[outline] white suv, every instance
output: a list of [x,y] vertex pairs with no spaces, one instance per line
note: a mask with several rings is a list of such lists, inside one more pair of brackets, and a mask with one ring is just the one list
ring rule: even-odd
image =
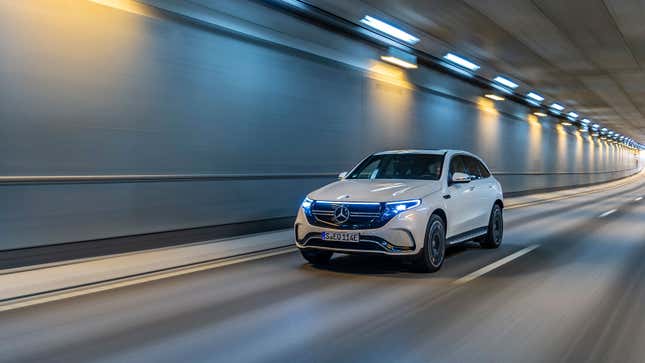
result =
[[453,150],[400,150],[376,153],[366,158],[349,172],[339,174],[339,180],[310,193],[303,202],[294,224],[296,244],[305,259],[314,264],[323,264],[328,262],[334,252],[345,253],[371,253],[409,256],[419,270],[430,272],[436,271],[443,265],[446,246],[474,239],[487,248],[497,248],[502,241],[503,229],[503,195],[501,185],[492,175],[483,161],[471,153]]

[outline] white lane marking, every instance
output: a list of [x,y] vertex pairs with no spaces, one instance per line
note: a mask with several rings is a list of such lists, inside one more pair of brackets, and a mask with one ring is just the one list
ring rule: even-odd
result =
[[613,209],[608,211],[607,211],[603,213],[600,216],[599,214],[599,218],[603,218],[608,216],[616,212],[617,210],[618,209]]
[[239,257],[209,262],[201,263],[190,266],[181,267],[163,271],[150,273],[133,277],[124,277],[116,281],[100,282],[86,286],[33,296],[15,300],[10,300],[0,304],[0,312],[51,302],[120,288],[193,273],[241,263],[265,258],[294,252],[298,249],[291,247]]
[[636,198],[635,197],[634,201],[640,201],[644,198],[641,196],[640,196]]
[[508,263],[538,248],[540,245],[532,245],[499,260],[476,271],[469,274],[453,282],[455,284],[464,284],[471,281]]

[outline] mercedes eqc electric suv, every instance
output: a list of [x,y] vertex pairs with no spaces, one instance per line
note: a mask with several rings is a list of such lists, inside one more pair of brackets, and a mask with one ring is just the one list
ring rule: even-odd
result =
[[465,151],[449,150],[399,150],[375,153],[369,156],[348,172],[339,174],[339,180],[310,193],[304,200],[298,212],[294,227],[296,243],[304,258],[313,264],[326,264],[334,253],[352,254],[359,253],[407,256],[418,270],[432,272],[439,270],[444,262],[447,246],[471,240],[478,241],[484,248],[496,248],[501,244],[503,232],[503,195],[501,185],[492,175],[485,163],[478,157]]

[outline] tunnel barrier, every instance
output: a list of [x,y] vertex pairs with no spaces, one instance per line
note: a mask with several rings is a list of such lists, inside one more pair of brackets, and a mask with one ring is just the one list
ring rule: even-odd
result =
[[[334,180],[337,173],[286,173],[282,174],[206,174],[43,176],[22,176],[0,177],[0,198],[6,201],[4,209],[0,210],[2,225],[0,250],[6,250],[163,232],[207,228],[209,235],[235,235],[289,227],[300,200],[308,192]],[[583,186],[619,179],[636,173],[638,169],[589,172],[534,172],[530,173],[504,172],[493,173],[503,185],[507,196],[511,196]]]

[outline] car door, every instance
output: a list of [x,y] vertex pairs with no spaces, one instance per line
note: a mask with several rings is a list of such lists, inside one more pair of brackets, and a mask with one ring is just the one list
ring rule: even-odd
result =
[[480,178],[479,182],[481,187],[482,209],[482,213],[480,223],[482,225],[488,225],[493,205],[498,196],[498,192],[497,183],[486,166],[480,161],[482,160],[475,159],[479,168],[480,174]]
[[492,202],[489,202],[490,188],[489,174],[485,168],[477,158],[470,156],[464,156],[465,164],[468,174],[472,176],[471,187],[472,192],[470,196],[472,198],[473,210],[473,218],[471,226],[472,229],[487,226]]
[[470,174],[465,163],[465,155],[454,155],[451,159],[449,164],[448,185],[447,190],[448,194],[444,196],[445,199],[448,218],[447,237],[453,237],[471,230],[475,228],[476,210],[475,212],[476,203],[473,194],[475,189],[473,183],[452,183],[452,177],[455,172]]

